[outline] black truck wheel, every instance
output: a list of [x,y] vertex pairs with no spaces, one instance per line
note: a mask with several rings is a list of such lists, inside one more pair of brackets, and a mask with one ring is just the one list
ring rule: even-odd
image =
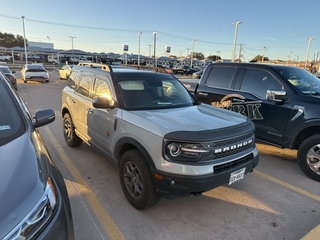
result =
[[69,113],[65,113],[63,119],[63,131],[65,140],[68,146],[73,147],[77,147],[81,145],[82,143],[82,139],[81,139],[77,136],[75,132],[75,128],[71,117]]
[[153,206],[159,202],[160,198],[156,193],[156,189],[154,181],[152,175],[151,170],[145,158],[140,151],[136,149],[132,149],[124,153],[121,158],[120,165],[120,180],[123,191],[127,199],[132,206],[139,210],[145,209]]
[[298,163],[300,167],[305,174],[312,179],[320,182],[320,134],[316,134],[308,138],[304,141],[303,142],[299,148],[298,153]]

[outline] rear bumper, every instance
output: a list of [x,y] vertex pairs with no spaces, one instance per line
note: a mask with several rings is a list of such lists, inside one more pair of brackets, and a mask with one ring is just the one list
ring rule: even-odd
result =
[[210,190],[221,185],[229,183],[231,173],[232,173],[245,167],[245,174],[250,172],[258,165],[259,159],[259,155],[254,156],[256,157],[251,157],[250,160],[243,162],[232,168],[225,171],[220,172],[202,176],[190,176],[170,174],[163,172],[158,171],[154,171],[154,174],[162,175],[162,179],[155,178],[155,183],[157,188],[157,192],[158,196],[170,199],[174,199],[187,196],[191,194],[197,195]]

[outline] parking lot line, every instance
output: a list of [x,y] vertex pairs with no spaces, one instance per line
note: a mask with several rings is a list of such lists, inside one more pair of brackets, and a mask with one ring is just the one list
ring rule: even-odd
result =
[[271,176],[261,172],[257,170],[254,170],[253,174],[254,173],[258,175],[276,183],[292,190],[308,197],[316,200],[320,202],[320,196],[313,194],[300,188],[294,186],[290,184],[280,180]]
[[61,159],[73,178],[75,182],[79,183],[82,187],[82,189],[77,189],[80,193],[84,194],[87,200],[94,212],[96,217],[98,218],[100,223],[107,233],[111,240],[120,240],[125,239],[118,227],[116,225],[114,221],[102,205],[99,200],[81,175],[80,173],[66,153],[61,146],[49,128],[50,127],[43,127],[46,134],[50,140],[53,146],[58,153]]

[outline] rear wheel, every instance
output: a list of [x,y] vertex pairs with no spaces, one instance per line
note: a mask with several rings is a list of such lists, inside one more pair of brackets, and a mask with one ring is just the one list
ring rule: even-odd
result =
[[48,81],[50,80],[45,80],[46,83],[50,82]]
[[303,141],[303,142],[299,148],[298,153],[298,162],[301,169],[306,175],[312,179],[320,182],[320,134],[317,134],[310,137]]
[[74,125],[71,117],[69,113],[65,113],[63,119],[63,131],[65,140],[68,146],[73,147],[77,147],[81,145],[82,143],[82,139],[79,138],[76,134]]
[[159,202],[160,198],[156,193],[156,187],[152,175],[150,167],[142,153],[138,149],[133,149],[124,153],[121,158],[120,165],[120,180],[123,191],[127,199],[132,206],[139,210],[145,209],[153,206]]

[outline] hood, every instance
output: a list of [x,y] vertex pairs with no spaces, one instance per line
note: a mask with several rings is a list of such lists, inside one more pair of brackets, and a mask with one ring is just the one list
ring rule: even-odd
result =
[[179,108],[145,111],[134,111],[128,112],[123,117],[133,124],[153,131],[155,134],[162,135],[174,131],[200,131],[220,129],[238,125],[248,121],[247,117],[229,110],[218,108],[205,104],[183,108]]
[[0,239],[6,234],[26,216],[40,199],[44,192],[44,183],[40,178],[42,170],[38,166],[37,156],[30,136],[27,131],[25,134],[11,142],[0,147],[0,200],[1,204],[0,213]]

